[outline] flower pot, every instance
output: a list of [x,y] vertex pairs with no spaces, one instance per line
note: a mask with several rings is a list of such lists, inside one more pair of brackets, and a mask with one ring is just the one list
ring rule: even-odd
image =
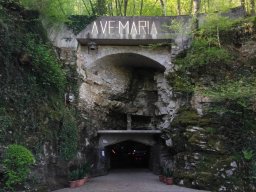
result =
[[87,175],[85,178],[84,176],[85,182],[86,184],[89,180],[89,177]]
[[164,176],[163,175],[159,175],[159,180],[160,182],[164,182]]
[[165,184],[166,182],[166,176],[164,176],[163,181]]
[[83,186],[85,184],[86,180],[85,178],[77,180],[74,181],[70,181],[70,188],[74,188]]
[[173,183],[173,178],[171,177],[167,177],[166,180],[166,184],[168,185],[172,185]]

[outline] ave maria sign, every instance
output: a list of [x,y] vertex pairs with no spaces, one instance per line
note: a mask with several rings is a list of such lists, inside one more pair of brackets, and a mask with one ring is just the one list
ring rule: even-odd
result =
[[98,33],[107,34],[113,34],[117,33],[120,35],[124,34],[133,35],[139,35],[143,34],[145,35],[149,34],[153,35],[157,35],[158,33],[156,26],[154,21],[152,21],[146,20],[148,21],[143,20],[133,21],[132,22],[128,20],[128,21],[113,20],[110,20],[106,21],[95,21],[93,22],[93,26],[91,32],[91,34],[100,34]]
[[81,32],[77,35],[77,39],[80,44],[86,44],[92,41],[98,44],[98,45],[102,44],[115,45],[139,45],[157,43],[166,43],[171,40],[173,33],[170,29],[170,26],[173,21],[178,19],[174,17],[100,17],[94,21],[90,24]]

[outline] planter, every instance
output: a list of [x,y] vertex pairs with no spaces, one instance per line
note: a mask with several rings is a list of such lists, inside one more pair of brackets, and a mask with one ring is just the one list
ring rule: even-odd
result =
[[89,176],[85,176],[87,177],[84,177],[85,181],[86,184],[89,180]]
[[168,185],[172,185],[173,183],[173,178],[171,177],[167,177],[166,180],[165,184],[166,183]]
[[166,182],[166,176],[164,176],[163,181],[165,184]]
[[159,175],[159,180],[160,182],[164,182],[164,176],[163,175]]
[[77,180],[73,181],[70,181],[70,188],[74,188],[83,186],[86,182],[88,180],[85,178]]

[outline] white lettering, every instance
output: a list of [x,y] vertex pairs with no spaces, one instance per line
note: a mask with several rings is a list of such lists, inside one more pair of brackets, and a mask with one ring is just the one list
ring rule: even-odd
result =
[[[146,21],[139,21],[139,34],[141,34],[141,29],[142,29],[144,34],[148,34],[147,33],[145,29],[147,26],[147,25]],[[144,23],[144,25],[141,24]]]
[[98,28],[96,22],[93,23],[92,32],[90,33],[94,34],[94,30],[97,35],[98,33]]
[[154,21],[152,24],[151,30],[151,34],[154,35],[158,34]]
[[119,34],[122,34],[124,29],[125,29],[125,33],[127,33],[128,35],[129,31],[129,22],[128,20],[124,26],[120,20],[119,22]]
[[147,21],[147,23],[148,35],[150,32],[149,21]]
[[104,26],[102,25],[102,21],[100,21],[101,29],[103,33],[104,34],[106,30],[107,26],[107,21],[106,21]]
[[147,34],[156,35],[158,34],[157,28],[155,22],[147,21],[139,21],[130,23],[130,21],[116,21],[113,20],[109,21],[99,21],[99,23],[93,22],[92,30],[91,33],[96,35],[100,33],[105,34],[103,35],[116,33],[123,34],[127,34],[136,35],[138,34],[143,35]]
[[110,25],[113,23],[115,23],[115,21],[109,21],[108,24],[108,31],[110,35],[111,33],[111,29],[114,29],[115,27]]
[[138,34],[135,23],[133,21],[130,33],[132,34],[136,34],[134,35]]

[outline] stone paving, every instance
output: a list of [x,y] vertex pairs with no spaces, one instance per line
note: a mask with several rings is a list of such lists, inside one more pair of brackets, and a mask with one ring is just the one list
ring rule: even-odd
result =
[[158,176],[153,174],[147,170],[116,170],[109,173],[108,175],[94,178],[91,178],[90,181],[83,186],[82,187],[73,189],[67,188],[55,191],[56,192],[203,192],[202,190],[198,190],[181,187],[175,185],[169,186],[171,185],[166,185],[162,183],[158,180]]

